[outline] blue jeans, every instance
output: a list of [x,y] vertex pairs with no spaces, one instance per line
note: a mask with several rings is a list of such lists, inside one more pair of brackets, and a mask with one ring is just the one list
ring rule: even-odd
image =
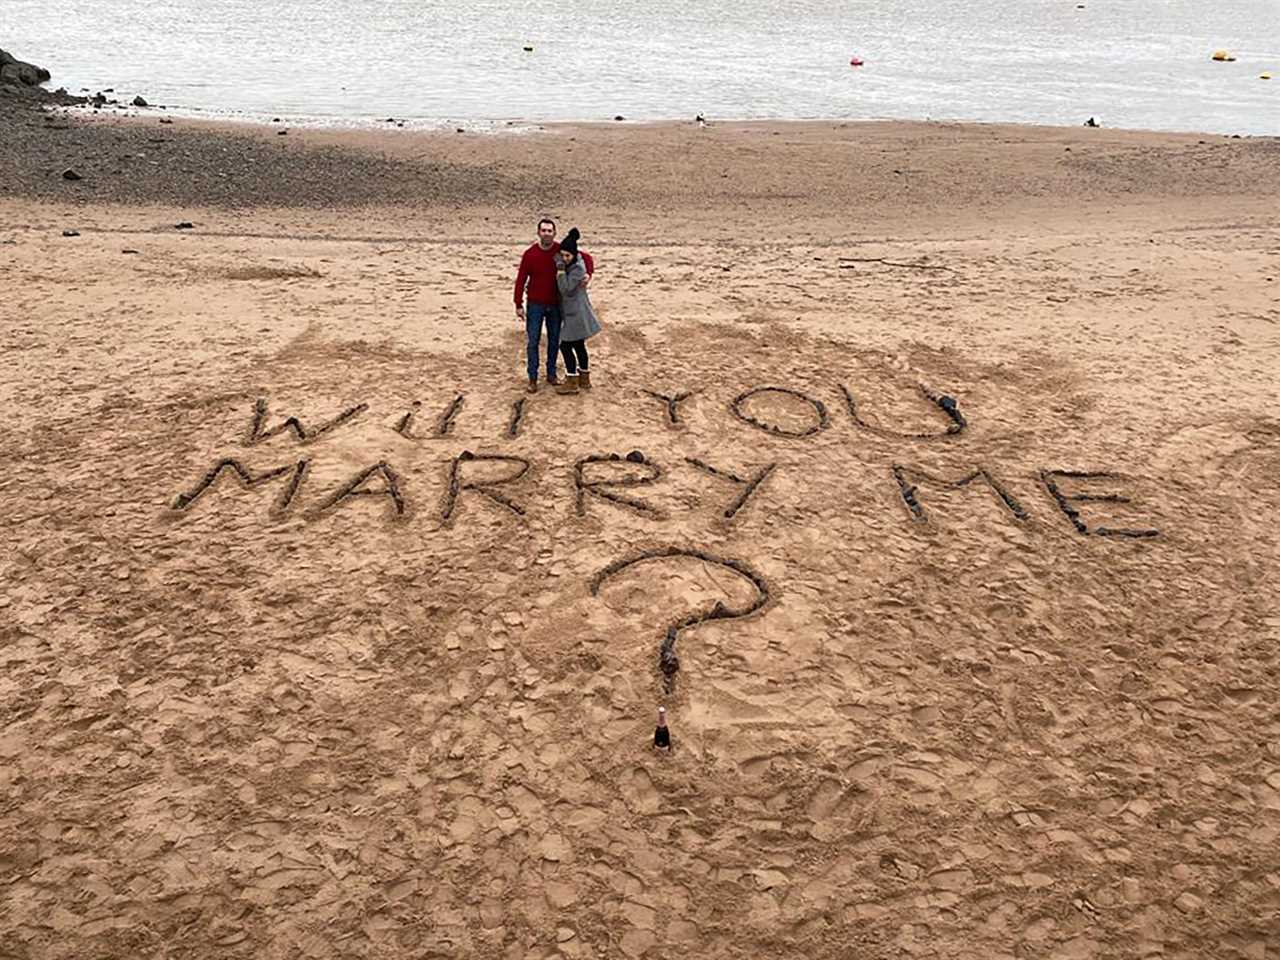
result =
[[528,303],[526,309],[527,357],[528,378],[535,381],[538,377],[541,334],[544,321],[547,329],[547,372],[548,378],[555,376],[562,318],[559,306]]

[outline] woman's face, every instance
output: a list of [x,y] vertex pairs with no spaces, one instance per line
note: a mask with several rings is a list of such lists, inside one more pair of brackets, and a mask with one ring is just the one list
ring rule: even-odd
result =
[[572,263],[574,258],[574,254],[568,251],[561,250],[559,254],[563,262],[566,266]]

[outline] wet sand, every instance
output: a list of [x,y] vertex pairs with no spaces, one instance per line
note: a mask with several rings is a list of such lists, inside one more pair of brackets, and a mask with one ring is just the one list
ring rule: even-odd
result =
[[[32,113],[0,186],[0,339],[5,351],[0,481],[0,954],[27,957],[1267,957],[1280,939],[1277,552],[1280,148],[1274,140],[985,126],[866,124],[562,127],[515,136],[211,129],[150,119],[52,131]],[[515,263],[542,212],[582,227],[605,333],[591,342],[594,390],[577,398],[524,394],[523,337],[510,305]],[[668,706],[675,751],[648,748],[656,706]],[[156,131],[167,138],[157,173],[135,156]],[[679,671],[663,674],[658,650],[673,625]],[[206,175],[179,177],[170,153]]]

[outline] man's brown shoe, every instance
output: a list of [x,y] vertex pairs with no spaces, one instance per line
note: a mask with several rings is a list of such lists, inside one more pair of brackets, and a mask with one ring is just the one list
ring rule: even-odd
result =
[[552,373],[547,376],[546,381],[548,385],[553,386],[557,386],[561,382],[559,378],[556,374]]
[[527,389],[529,393],[537,393],[538,386],[536,378],[533,378],[529,380]]

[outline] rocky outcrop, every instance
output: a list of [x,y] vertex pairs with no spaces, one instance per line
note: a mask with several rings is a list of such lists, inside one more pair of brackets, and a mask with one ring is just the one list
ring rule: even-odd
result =
[[0,83],[18,86],[35,87],[49,80],[51,75],[47,69],[19,60],[7,51],[0,49]]
[[19,60],[7,51],[0,49],[0,105],[16,101],[44,105],[72,105],[86,103],[85,98],[71,95],[64,89],[50,91],[41,86],[50,79],[49,71],[36,65]]

